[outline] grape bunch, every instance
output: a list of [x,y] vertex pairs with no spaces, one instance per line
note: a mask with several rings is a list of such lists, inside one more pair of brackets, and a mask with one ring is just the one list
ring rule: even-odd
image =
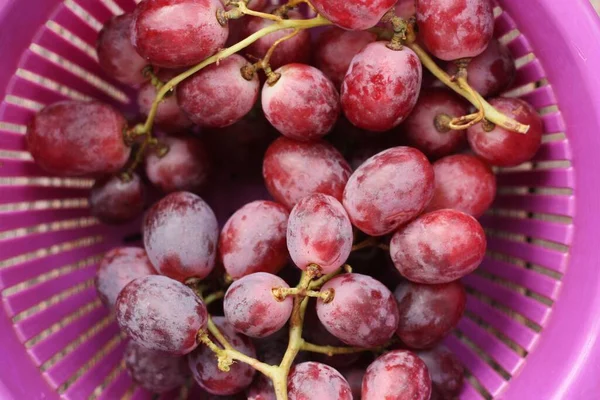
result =
[[[98,60],[107,75],[137,90],[138,115],[95,101],[65,101],[46,106],[33,117],[25,138],[34,161],[51,175],[97,179],[88,197],[92,215],[107,224],[139,224],[143,236],[142,247],[119,247],[106,253],[97,270],[96,287],[102,302],[111,310],[128,341],[124,364],[136,383],[154,393],[168,392],[193,377],[194,391],[201,399],[306,400],[454,399],[460,394],[464,372],[459,360],[441,344],[459,323],[466,306],[466,293],[460,279],[475,271],[486,257],[486,235],[478,219],[494,204],[497,168],[516,166],[533,158],[540,147],[544,124],[534,108],[521,99],[502,96],[515,79],[515,64],[509,49],[493,38],[494,21],[492,0],[296,0],[269,7],[266,1],[174,0],[143,0],[129,13],[107,20],[97,39]],[[315,38],[307,30],[324,26]]]

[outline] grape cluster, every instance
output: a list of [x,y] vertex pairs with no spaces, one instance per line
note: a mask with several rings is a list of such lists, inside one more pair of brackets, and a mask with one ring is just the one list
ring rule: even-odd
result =
[[[37,164],[51,175],[97,178],[89,198],[92,215],[108,225],[140,221],[144,247],[122,247],[107,252],[99,265],[95,285],[103,303],[111,309],[128,341],[124,364],[134,380],[151,392],[164,393],[194,377],[200,398],[270,400],[451,399],[460,394],[464,372],[459,360],[440,344],[457,325],[465,310],[466,294],[460,279],[476,270],[486,255],[486,235],[478,220],[492,205],[496,194],[495,168],[516,166],[533,158],[540,147],[544,124],[535,109],[523,100],[499,96],[511,86],[517,70],[509,49],[493,38],[494,21],[492,0],[295,0],[278,7],[261,0],[229,2],[217,0],[142,0],[132,12],[108,20],[97,38],[99,65],[116,80],[138,89],[139,118],[99,102],[66,101],[46,106],[33,117],[26,134],[27,146]],[[298,5],[307,1],[317,16],[307,20]],[[315,39],[307,29],[330,24]],[[432,81],[435,74],[454,91]],[[439,67],[428,54],[445,63]]]

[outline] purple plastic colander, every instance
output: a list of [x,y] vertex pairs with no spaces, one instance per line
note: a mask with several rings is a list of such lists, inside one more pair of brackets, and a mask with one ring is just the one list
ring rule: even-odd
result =
[[[597,243],[600,232],[600,180],[598,176],[600,141],[600,24],[588,0],[503,0],[499,9],[495,34],[508,44],[519,65],[515,89],[543,114],[546,133],[543,146],[534,162],[498,174],[499,194],[493,210],[481,219],[489,231],[489,255],[477,273],[465,279],[469,294],[466,314],[447,345],[459,356],[469,373],[461,399],[600,399],[600,247]],[[24,143],[25,126],[38,108],[58,100],[96,98],[129,109],[133,92],[104,75],[96,62],[94,45],[99,28],[111,16],[134,8],[134,0],[0,0],[0,92],[5,95],[0,107],[0,288],[3,308],[0,317],[0,333],[3,361],[0,366],[0,399],[149,399],[151,395],[135,385],[124,370],[121,361],[125,343],[108,311],[101,305],[92,284],[99,255],[136,233],[136,225],[114,229],[101,225],[88,214],[86,198],[92,181],[47,177],[31,160]],[[162,398],[186,397],[185,390]]]

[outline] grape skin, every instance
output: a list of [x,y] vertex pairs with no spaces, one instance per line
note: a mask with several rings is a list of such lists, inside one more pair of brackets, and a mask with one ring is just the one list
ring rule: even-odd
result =
[[311,2],[318,12],[336,25],[347,30],[365,30],[374,26],[379,22],[386,12],[392,8],[397,0],[381,0],[359,1],[320,0],[312,0]]
[[342,375],[332,367],[316,362],[306,362],[294,366],[290,372],[288,379],[288,392],[289,400],[314,400],[317,393],[319,400],[352,400],[352,394],[351,389],[348,383]]
[[122,224],[133,220],[141,214],[145,205],[145,187],[138,174],[132,174],[131,179],[127,182],[123,182],[119,177],[114,176],[106,180],[98,180],[91,189],[89,198],[90,210],[91,214],[105,224]]
[[426,363],[431,378],[433,386],[432,400],[454,400],[460,393],[463,385],[464,375],[464,369],[460,362],[455,355],[444,346],[439,345],[432,349],[427,351],[421,351],[416,354]]

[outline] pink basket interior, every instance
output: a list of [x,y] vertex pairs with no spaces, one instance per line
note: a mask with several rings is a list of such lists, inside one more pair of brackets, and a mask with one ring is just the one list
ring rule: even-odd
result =
[[[599,370],[596,337],[599,333],[599,254],[594,235],[599,233],[598,181],[593,172],[600,146],[597,130],[600,122],[599,32],[595,14],[586,0],[539,0],[535,1],[505,0],[497,10],[496,35],[507,43],[519,66],[515,89],[507,94],[520,95],[539,110],[545,122],[544,145],[534,161],[516,168],[498,172],[499,194],[492,211],[481,218],[489,233],[489,254],[478,272],[464,279],[469,294],[466,315],[447,343],[465,365],[469,375],[461,399],[508,398],[513,399],[592,398],[600,392],[596,377]],[[86,198],[92,181],[81,179],[50,178],[32,162],[24,143],[25,126],[35,111],[47,104],[66,99],[98,99],[131,110],[131,91],[102,74],[93,49],[97,33],[107,18],[133,8],[134,0],[52,0],[34,1],[0,0],[0,52],[3,56],[0,86],[5,98],[0,105],[0,290],[3,308],[0,317],[0,331],[5,362],[0,368],[0,397],[4,399],[87,399],[148,398],[152,396],[131,381],[120,362],[125,342],[111,316],[98,299],[92,283],[100,254],[126,240],[135,240],[136,225],[112,230],[89,217]],[[188,398],[189,387],[163,398]]]

